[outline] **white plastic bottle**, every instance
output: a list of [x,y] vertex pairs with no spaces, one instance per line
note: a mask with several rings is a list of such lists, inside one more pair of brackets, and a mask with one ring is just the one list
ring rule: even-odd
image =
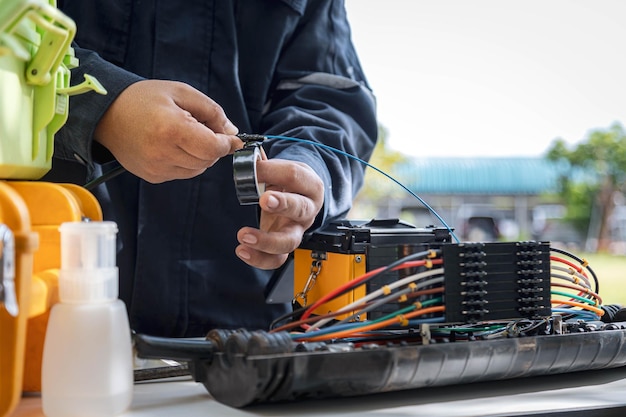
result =
[[45,338],[42,365],[42,404],[44,414],[48,417],[110,417],[123,413],[130,405],[133,389],[133,366],[131,334],[125,305],[118,298],[118,270],[116,266],[116,241],[117,225],[113,222],[66,222],[60,226],[61,238],[61,268],[59,276],[59,290],[60,302],[52,307]]

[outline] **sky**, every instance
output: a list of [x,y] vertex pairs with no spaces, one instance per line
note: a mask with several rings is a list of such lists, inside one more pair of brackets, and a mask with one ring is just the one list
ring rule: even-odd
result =
[[616,121],[626,126],[626,0],[345,0],[353,41],[369,83],[377,98],[378,121],[388,130],[388,146],[409,155],[426,157],[459,156],[543,156],[555,138],[561,138],[573,146],[586,138],[591,130],[607,128]]

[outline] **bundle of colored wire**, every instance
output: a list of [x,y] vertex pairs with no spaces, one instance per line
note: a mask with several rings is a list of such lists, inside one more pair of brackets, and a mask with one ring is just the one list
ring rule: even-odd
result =
[[[551,248],[551,250],[567,256],[577,261],[578,265],[560,256],[551,255],[551,303],[554,305],[553,312],[562,315],[579,315],[584,318],[588,318],[592,317],[596,319],[605,313],[601,308],[602,300],[597,292],[598,284],[597,278],[589,266],[586,261],[580,259],[564,251]],[[590,275],[593,279],[596,287],[594,291],[591,286]]]
[[431,330],[433,337],[452,337],[456,340],[471,337],[484,340],[506,337],[516,337],[522,334],[531,332],[543,325],[546,325],[549,319],[545,318],[538,320],[523,319],[500,322],[491,321],[472,324],[468,324],[461,326],[450,326],[435,328]]
[[[440,277],[423,282],[419,285],[412,283],[403,289],[391,293],[391,294],[372,302],[367,302],[364,307],[355,311],[349,316],[341,320],[335,324],[340,324],[348,322],[370,311],[372,311],[388,303],[396,301],[400,303],[406,303],[411,298],[417,298],[432,294],[444,292],[444,287],[439,284],[443,283],[443,277]],[[344,307],[338,311],[339,315],[344,313]],[[440,286],[434,288],[430,288],[438,283]],[[421,287],[428,288],[421,290]]]
[[319,330],[312,332],[291,334],[291,338],[297,341],[325,341],[337,339],[365,337],[372,337],[368,332],[375,330],[384,329],[392,325],[397,324],[404,326],[412,325],[409,319],[428,314],[437,313],[441,313],[445,311],[445,307],[441,305],[429,306],[433,304],[438,304],[442,302],[442,298],[435,298],[421,303],[417,303],[373,321],[356,322],[348,323]]
[[[436,284],[441,285],[443,284],[443,267],[431,270],[425,271],[411,275],[407,277],[387,285],[343,307],[336,312],[341,313],[346,313],[351,311],[358,306],[366,303],[383,295],[389,295],[397,288],[414,283],[416,283],[415,287],[410,288],[410,292],[429,287]],[[330,318],[326,318],[320,320],[310,326],[307,332],[315,330],[323,326],[332,320]],[[421,282],[417,282],[419,281],[432,276],[438,276],[438,278]],[[399,294],[394,294],[396,299]]]
[[356,278],[328,293],[315,302],[302,314],[301,319],[306,320],[318,307],[355,288],[388,271],[394,271],[405,268],[423,266],[430,268],[434,265],[443,263],[441,259],[431,259],[438,257],[441,251],[436,250],[426,250],[428,251],[417,252],[395,261],[387,266],[378,268],[370,271],[361,276]]

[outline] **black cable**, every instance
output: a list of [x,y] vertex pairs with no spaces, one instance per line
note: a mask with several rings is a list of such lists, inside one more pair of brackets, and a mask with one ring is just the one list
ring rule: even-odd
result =
[[126,169],[120,165],[108,171],[102,175],[87,183],[83,187],[88,190],[92,190],[99,185],[113,178],[126,171]]
[[575,260],[583,267],[589,271],[593,278],[595,286],[595,293],[599,295],[599,281],[593,269],[589,266],[587,262],[571,253],[561,249],[551,247],[550,250],[570,257]]

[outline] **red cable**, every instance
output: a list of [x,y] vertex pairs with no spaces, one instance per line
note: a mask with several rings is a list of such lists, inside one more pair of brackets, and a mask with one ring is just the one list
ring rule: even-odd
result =
[[[300,320],[306,320],[313,312],[316,308],[345,291],[358,285],[372,276],[386,269],[386,267],[382,267],[369,271],[361,276],[342,285],[321,297],[306,310],[300,318]],[[427,260],[411,261],[405,262],[391,269],[393,271],[410,267],[424,266],[429,261],[433,264],[440,264],[444,261],[441,259],[433,259],[435,260]]]

